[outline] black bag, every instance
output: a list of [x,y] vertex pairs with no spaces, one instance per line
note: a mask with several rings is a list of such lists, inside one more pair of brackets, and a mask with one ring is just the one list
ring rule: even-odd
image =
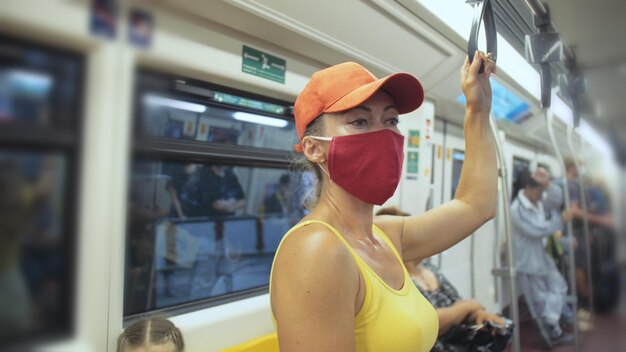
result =
[[459,324],[452,326],[448,332],[441,337],[439,341],[442,346],[438,349],[443,351],[466,352],[501,352],[505,350],[511,339],[514,327],[511,321],[507,321],[507,326],[501,326],[490,322],[480,325],[475,325]]

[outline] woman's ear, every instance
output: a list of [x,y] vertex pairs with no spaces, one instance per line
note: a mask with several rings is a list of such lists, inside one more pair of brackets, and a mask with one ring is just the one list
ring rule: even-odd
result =
[[304,136],[301,143],[303,153],[308,160],[314,163],[321,163],[327,160],[327,156],[326,149],[324,145],[324,142],[307,136]]

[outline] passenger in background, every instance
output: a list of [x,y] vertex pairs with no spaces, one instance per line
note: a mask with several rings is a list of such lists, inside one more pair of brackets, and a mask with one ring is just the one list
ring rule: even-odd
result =
[[294,225],[301,220],[304,215],[303,207],[298,201],[304,197],[304,187],[299,187],[298,189],[293,185],[291,177],[288,173],[281,175],[276,189],[264,202],[264,214],[277,216],[275,215],[286,218],[290,227]]
[[595,176],[587,183],[589,198],[589,212],[593,218],[607,220],[590,224],[591,248],[591,268],[592,272],[594,308],[596,312],[606,312],[618,306],[620,295],[620,270],[617,258],[617,236],[612,219],[611,204],[605,184],[601,176]]
[[[299,140],[296,150],[304,153],[303,164],[308,164],[318,177],[318,201],[313,210],[284,236],[275,257],[270,278],[270,299],[281,351],[359,351],[430,351],[436,339],[438,326],[436,311],[413,285],[403,263],[431,256],[452,246],[468,236],[494,216],[497,202],[497,177],[495,147],[489,120],[492,94],[489,78],[496,66],[489,56],[476,51],[472,64],[467,57],[461,71],[461,86],[467,99],[465,119],[466,157],[455,199],[422,215],[405,217],[383,216],[374,218],[373,207],[384,203],[392,196],[400,182],[404,156],[404,139],[397,126],[399,115],[413,111],[423,103],[424,92],[419,80],[407,73],[397,73],[379,80],[359,64],[349,62],[336,65],[316,72],[296,100],[294,111]],[[484,73],[478,73],[484,63]]]
[[161,318],[153,318],[151,319],[141,320],[132,324],[123,331],[118,338],[116,352],[184,352],[184,340],[181,332],[171,321]]
[[578,314],[581,319],[589,321],[591,317],[589,310],[591,302],[589,301],[590,295],[586,268],[587,264],[587,254],[591,249],[585,245],[584,228],[583,216],[586,215],[590,228],[597,226],[611,228],[613,224],[611,216],[594,214],[591,210],[592,208],[591,204],[592,198],[587,189],[585,189],[585,194],[587,202],[587,212],[585,215],[582,209],[582,203],[581,189],[579,181],[579,171],[573,158],[565,159],[567,183],[573,220],[573,229],[575,238],[579,245],[575,249],[576,279],[576,285],[580,308]]
[[15,159],[0,156],[0,342],[16,336],[27,333],[33,326],[33,308],[26,279],[20,267],[21,257],[21,247],[24,235],[27,229],[33,205],[32,194],[22,176],[19,161]]
[[206,177],[203,185],[206,189],[206,202],[210,205],[207,216],[225,216],[234,215],[239,211],[244,209],[246,203],[244,193],[237,177],[233,171],[232,167],[221,165],[212,165],[206,167]]
[[[550,220],[553,214],[559,214],[562,212],[564,204],[564,190],[562,186],[552,181],[552,176],[543,193],[542,198],[544,213],[547,220]],[[565,270],[564,249],[564,245],[566,245],[567,238],[563,237],[563,227],[547,238],[546,249],[562,272]],[[550,176],[549,170],[539,166],[537,169],[539,173],[544,173]]]
[[173,187],[177,190],[181,205],[182,211],[178,216],[185,217],[194,217],[207,216],[209,211],[209,206],[204,199],[205,188],[209,187],[203,178],[204,173],[204,166],[201,164],[191,163],[184,166],[184,172],[178,172],[179,168],[177,164],[173,164],[172,180]]
[[290,178],[288,174],[283,174],[280,178],[278,183],[277,188],[273,194],[265,200],[264,204],[264,208],[265,214],[277,214],[281,215],[286,216],[293,210],[293,201],[289,194],[290,184]]
[[528,169],[523,169],[519,176],[520,181],[523,187],[517,194],[510,208],[511,226],[512,233],[515,237],[515,251],[519,285],[525,297],[530,310],[537,322],[543,337],[548,345],[569,344],[573,342],[573,337],[569,334],[563,332],[559,323],[565,303],[565,297],[567,293],[567,284],[552,259],[544,250],[543,239],[562,229],[563,223],[571,220],[571,212],[567,211],[559,213],[554,209],[549,220],[546,219],[542,201],[543,192],[549,184],[549,177],[545,170],[540,168],[531,175]]
[[[435,352],[454,351],[454,347],[458,342],[459,334],[469,338],[469,333],[465,334],[463,330],[472,328],[464,324],[474,324],[478,325],[490,322],[505,329],[506,334],[498,334],[501,349],[506,347],[511,336],[513,327],[508,325],[504,319],[496,314],[488,313],[480,303],[473,299],[462,299],[455,288],[436,267],[428,261],[418,260],[403,263],[416,287],[433,306],[437,312],[439,323],[439,336],[431,351]],[[395,207],[387,207],[377,211],[376,216],[384,215],[409,216],[409,214],[402,211]]]

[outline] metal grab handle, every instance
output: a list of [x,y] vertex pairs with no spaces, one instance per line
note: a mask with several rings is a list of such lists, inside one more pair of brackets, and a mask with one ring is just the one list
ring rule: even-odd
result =
[[541,63],[540,66],[541,90],[541,107],[545,109],[550,108],[551,104],[551,98],[552,80],[551,71],[549,63]]
[[[475,4],[474,14],[468,45],[467,52],[470,63],[473,61],[474,54],[478,49],[478,40],[481,22],[484,23],[487,46],[487,52],[492,54],[491,59],[495,62],[497,58],[497,34],[494,14],[491,0],[473,0],[467,2]],[[484,73],[484,63],[482,63],[478,73]]]

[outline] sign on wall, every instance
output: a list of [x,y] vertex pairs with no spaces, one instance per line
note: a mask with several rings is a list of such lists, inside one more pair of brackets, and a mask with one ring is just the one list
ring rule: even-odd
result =
[[409,135],[408,146],[411,148],[419,148],[420,144],[420,131],[418,130],[409,130]]
[[419,157],[419,153],[417,152],[409,151],[407,157],[407,174],[416,174],[418,173]]
[[286,60],[244,45],[242,51],[242,72],[257,76],[263,78],[280,83],[285,83]]

